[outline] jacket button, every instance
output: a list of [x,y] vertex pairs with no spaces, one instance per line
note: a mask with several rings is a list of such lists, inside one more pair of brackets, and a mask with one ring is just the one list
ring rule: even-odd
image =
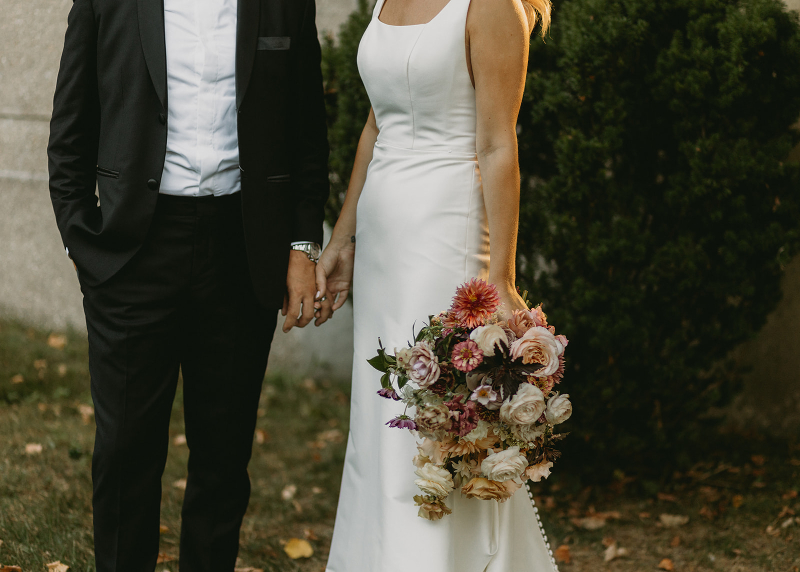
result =
[[159,182],[157,180],[153,179],[148,179],[147,184],[148,188],[152,190],[158,190],[159,186]]
[[158,118],[160,123],[163,125],[167,124],[166,123],[166,115],[162,113],[160,113]]

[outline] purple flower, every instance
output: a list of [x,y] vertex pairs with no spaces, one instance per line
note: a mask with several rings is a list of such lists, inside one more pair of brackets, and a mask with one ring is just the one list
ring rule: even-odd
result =
[[392,399],[396,401],[400,401],[400,398],[397,394],[394,389],[390,388],[382,388],[376,393],[380,396],[388,399]]
[[414,421],[406,415],[400,415],[386,423],[389,427],[405,429],[416,430],[416,425]]

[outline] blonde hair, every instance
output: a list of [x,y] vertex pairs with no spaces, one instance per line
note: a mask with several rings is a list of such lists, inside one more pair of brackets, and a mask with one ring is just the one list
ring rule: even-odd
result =
[[551,19],[551,4],[550,0],[521,0],[528,20],[529,28],[531,33],[538,22],[541,22],[541,35],[543,39],[546,33],[549,28]]

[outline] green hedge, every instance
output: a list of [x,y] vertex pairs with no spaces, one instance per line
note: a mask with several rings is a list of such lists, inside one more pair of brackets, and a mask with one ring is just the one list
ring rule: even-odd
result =
[[[796,165],[782,163],[799,137],[790,127],[800,115],[800,23],[778,0],[568,0],[555,5],[552,32],[545,44],[534,35],[525,97],[519,123],[523,183],[518,282],[543,302],[551,320],[571,339],[565,388],[576,405],[563,460],[596,477],[616,469],[660,471],[690,457],[690,448],[709,439],[714,423],[701,420],[712,405],[723,405],[731,393],[731,377],[720,365],[732,349],[755,333],[779,300],[782,270],[800,245],[800,173]],[[335,216],[350,170],[357,140],[369,108],[355,65],[356,45],[370,17],[365,2],[341,31],[338,48],[329,42],[325,55],[331,117],[333,195],[329,214]]]

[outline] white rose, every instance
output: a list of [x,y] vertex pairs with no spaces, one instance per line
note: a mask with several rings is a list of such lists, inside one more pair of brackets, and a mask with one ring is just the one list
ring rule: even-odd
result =
[[438,380],[440,373],[440,368],[438,363],[438,359],[435,355],[431,346],[427,341],[422,341],[411,348],[411,357],[409,361],[408,374],[409,379],[417,383],[418,387],[425,388],[433,384]]
[[532,375],[538,377],[544,377],[554,374],[559,366],[559,356],[564,352],[564,346],[546,327],[538,326],[530,329],[511,345],[510,351],[512,359],[522,359],[523,364],[540,364],[542,367]]
[[440,499],[444,499],[453,491],[455,486],[450,472],[432,463],[428,463],[414,472],[420,478],[415,480],[415,483],[423,493],[433,496]]
[[568,419],[572,413],[572,405],[568,398],[568,394],[556,395],[549,400],[546,407],[545,416],[548,423],[554,425],[562,423]]
[[520,454],[520,448],[515,446],[488,456],[481,464],[481,472],[490,480],[500,482],[518,478],[526,468],[528,464],[526,457]]
[[479,327],[472,331],[470,338],[476,343],[486,356],[495,356],[495,346],[503,342],[508,348],[509,342],[508,337],[502,327],[493,324]]
[[546,406],[544,396],[539,388],[529,383],[522,383],[516,394],[509,400],[505,401],[500,409],[500,415],[501,419],[512,426],[517,425],[529,426],[535,423],[545,410]]
[[515,425],[511,427],[512,432],[517,438],[526,443],[531,443],[535,441],[545,433],[545,425]]

